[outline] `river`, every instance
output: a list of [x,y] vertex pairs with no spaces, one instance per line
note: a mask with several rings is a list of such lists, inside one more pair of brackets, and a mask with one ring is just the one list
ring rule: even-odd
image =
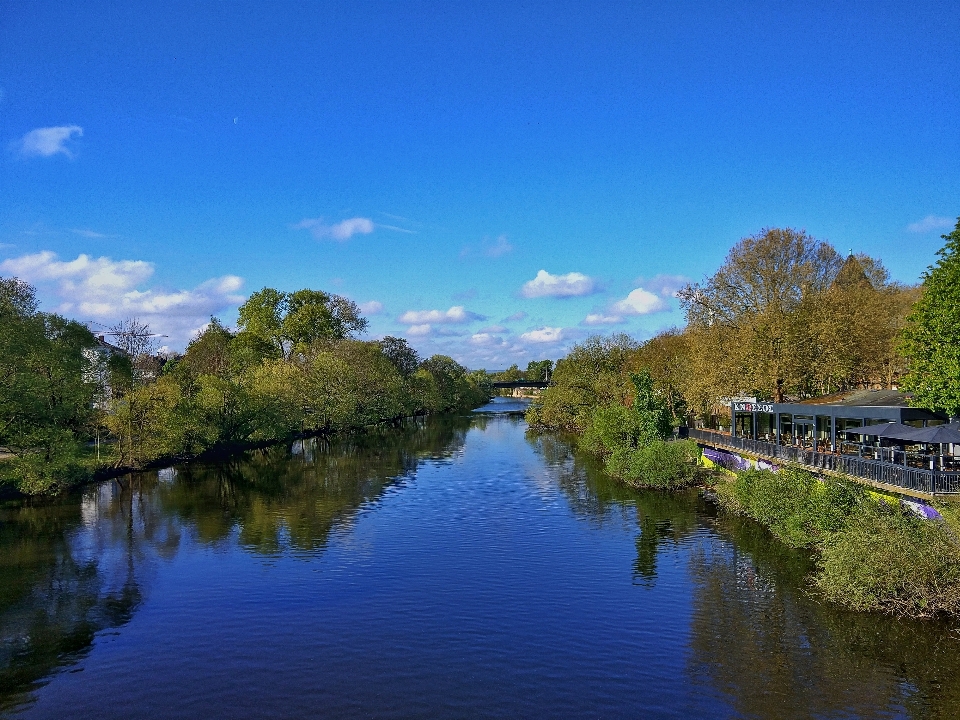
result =
[[948,624],[905,622],[837,610],[812,598],[804,581],[811,559],[778,544],[758,525],[719,514],[696,493],[633,492],[607,478],[560,437],[530,435],[520,414],[522,403],[504,398],[469,416],[434,419],[328,442],[311,440],[255,452],[229,462],[180,466],[90,486],[57,501],[0,508],[0,715],[28,718],[394,718],[554,717],[587,718],[960,718],[960,639]]

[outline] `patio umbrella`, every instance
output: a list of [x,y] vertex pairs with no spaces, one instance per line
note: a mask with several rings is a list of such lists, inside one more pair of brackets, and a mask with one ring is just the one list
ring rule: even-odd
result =
[[[881,424],[857,428],[848,428],[844,432],[862,435],[882,437],[893,439],[921,442],[916,436],[919,429],[899,423],[881,423]],[[957,441],[960,442],[960,435]]]
[[945,424],[923,428],[914,429],[914,434],[911,439],[917,442],[930,443],[945,443],[960,444],[960,428],[953,424],[949,425]]

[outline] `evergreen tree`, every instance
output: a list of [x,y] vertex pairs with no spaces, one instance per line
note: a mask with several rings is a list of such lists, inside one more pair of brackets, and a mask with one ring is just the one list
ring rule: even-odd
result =
[[954,416],[960,415],[960,217],[956,226],[950,234],[942,236],[946,243],[938,253],[940,259],[923,274],[923,291],[910,316],[903,337],[903,351],[909,362],[909,370],[903,382],[904,389],[913,392],[915,401],[918,405],[932,409],[947,411]]

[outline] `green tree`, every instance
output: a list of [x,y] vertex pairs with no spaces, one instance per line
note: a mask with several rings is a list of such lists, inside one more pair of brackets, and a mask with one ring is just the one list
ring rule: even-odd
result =
[[304,289],[289,293],[268,288],[253,293],[239,309],[239,324],[241,342],[252,348],[260,346],[268,349],[273,356],[290,358],[297,350],[319,340],[342,340],[366,329],[367,321],[360,314],[359,307],[352,301],[346,298],[316,290]]
[[938,252],[939,260],[924,273],[921,295],[908,319],[903,335],[902,349],[907,358],[909,370],[903,380],[903,388],[913,392],[915,402],[921,406],[949,412],[953,416],[960,415],[960,217],[956,226],[950,234],[942,236],[946,243]]
[[531,381],[547,381],[553,369],[553,362],[550,360],[542,360],[538,361],[530,361],[527,366],[525,373],[525,379]]

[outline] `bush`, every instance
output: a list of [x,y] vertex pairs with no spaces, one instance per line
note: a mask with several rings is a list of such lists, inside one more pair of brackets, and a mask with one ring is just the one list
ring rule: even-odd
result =
[[606,461],[606,469],[610,474],[622,479],[633,487],[673,489],[689,486],[697,477],[700,448],[694,441],[685,440],[675,442],[655,441],[640,447],[618,447]]
[[844,527],[848,517],[867,497],[863,487],[855,483],[832,479],[821,481],[807,471],[787,467],[778,472],[752,469],[739,472],[733,482],[719,489],[721,503],[726,509],[748,515],[766,525],[774,535],[791,547],[813,547]]
[[824,598],[860,611],[881,611],[907,616],[960,615],[960,548],[946,525],[908,516],[896,509],[888,509],[882,504],[868,503],[850,521],[843,531],[834,534],[823,544],[814,585]]

